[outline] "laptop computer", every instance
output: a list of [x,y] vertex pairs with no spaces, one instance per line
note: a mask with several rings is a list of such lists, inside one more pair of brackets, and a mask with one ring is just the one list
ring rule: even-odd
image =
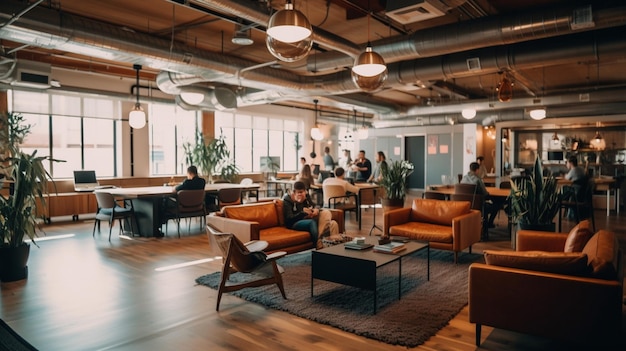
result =
[[99,184],[96,178],[95,170],[78,170],[73,172],[74,174],[74,190],[77,192],[86,192],[93,191],[99,187]]

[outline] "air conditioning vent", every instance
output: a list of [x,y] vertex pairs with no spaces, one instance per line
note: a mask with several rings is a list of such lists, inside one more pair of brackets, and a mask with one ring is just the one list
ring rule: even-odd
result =
[[36,89],[46,89],[50,88],[50,83],[51,67],[49,64],[31,61],[19,60],[11,78],[9,82],[12,86]]
[[575,9],[573,13],[571,25],[571,29],[575,30],[593,27],[595,26],[593,19],[592,7],[591,5],[576,9]]
[[387,1],[386,14],[387,16],[401,24],[408,24],[422,21],[437,17],[443,16],[449,7],[445,5],[439,0],[422,0],[418,1],[412,0],[394,0],[392,1]]

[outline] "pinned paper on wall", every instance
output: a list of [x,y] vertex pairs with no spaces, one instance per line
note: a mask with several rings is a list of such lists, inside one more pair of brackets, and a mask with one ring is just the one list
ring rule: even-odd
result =
[[400,154],[400,147],[396,147],[398,146],[394,147],[394,148],[393,152],[395,156],[399,156]]
[[437,154],[438,140],[438,135],[429,135],[428,138],[428,145],[427,150],[429,155],[432,155]]
[[443,144],[439,146],[439,153],[442,154],[448,154],[449,147],[450,146],[446,145]]

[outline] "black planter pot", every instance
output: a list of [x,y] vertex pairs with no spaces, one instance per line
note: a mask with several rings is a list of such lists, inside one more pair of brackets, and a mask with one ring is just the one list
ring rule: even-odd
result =
[[556,230],[556,226],[554,222],[553,223],[543,224],[531,224],[519,223],[519,227],[520,229],[529,230],[542,231],[551,232],[555,232]]
[[27,265],[30,249],[30,244],[25,243],[17,247],[6,247],[4,246],[0,247],[0,281],[5,282],[9,282],[26,279],[28,275],[28,269]]

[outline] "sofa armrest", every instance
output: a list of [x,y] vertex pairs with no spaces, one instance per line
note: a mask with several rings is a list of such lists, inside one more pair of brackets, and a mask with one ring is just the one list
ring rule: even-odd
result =
[[339,209],[324,209],[331,212],[331,218],[337,222],[338,226],[339,233],[345,233],[345,219],[344,215],[343,210]]
[[565,242],[568,235],[567,233],[557,233],[540,231],[526,230],[517,230],[516,247],[516,251],[529,251],[536,250],[540,251],[561,252],[564,250]]
[[383,229],[383,236],[389,236],[389,228],[392,226],[401,224],[406,223],[410,221],[410,216],[411,210],[410,207],[395,209],[390,211],[384,212]]
[[207,224],[209,224],[221,231],[225,233],[232,233],[243,242],[247,242],[255,240],[260,240],[260,230],[258,222],[253,222],[212,215],[209,216],[207,216]]
[[474,262],[469,269],[469,319],[471,323],[482,324],[499,328],[564,340],[572,341],[577,339],[606,337],[611,338],[619,334],[621,328],[622,302],[622,287],[619,281],[563,275],[488,265]]
[[453,247],[453,251],[461,251],[477,242],[479,242],[481,237],[482,219],[481,212],[477,210],[471,210],[469,213],[453,218],[452,223]]

